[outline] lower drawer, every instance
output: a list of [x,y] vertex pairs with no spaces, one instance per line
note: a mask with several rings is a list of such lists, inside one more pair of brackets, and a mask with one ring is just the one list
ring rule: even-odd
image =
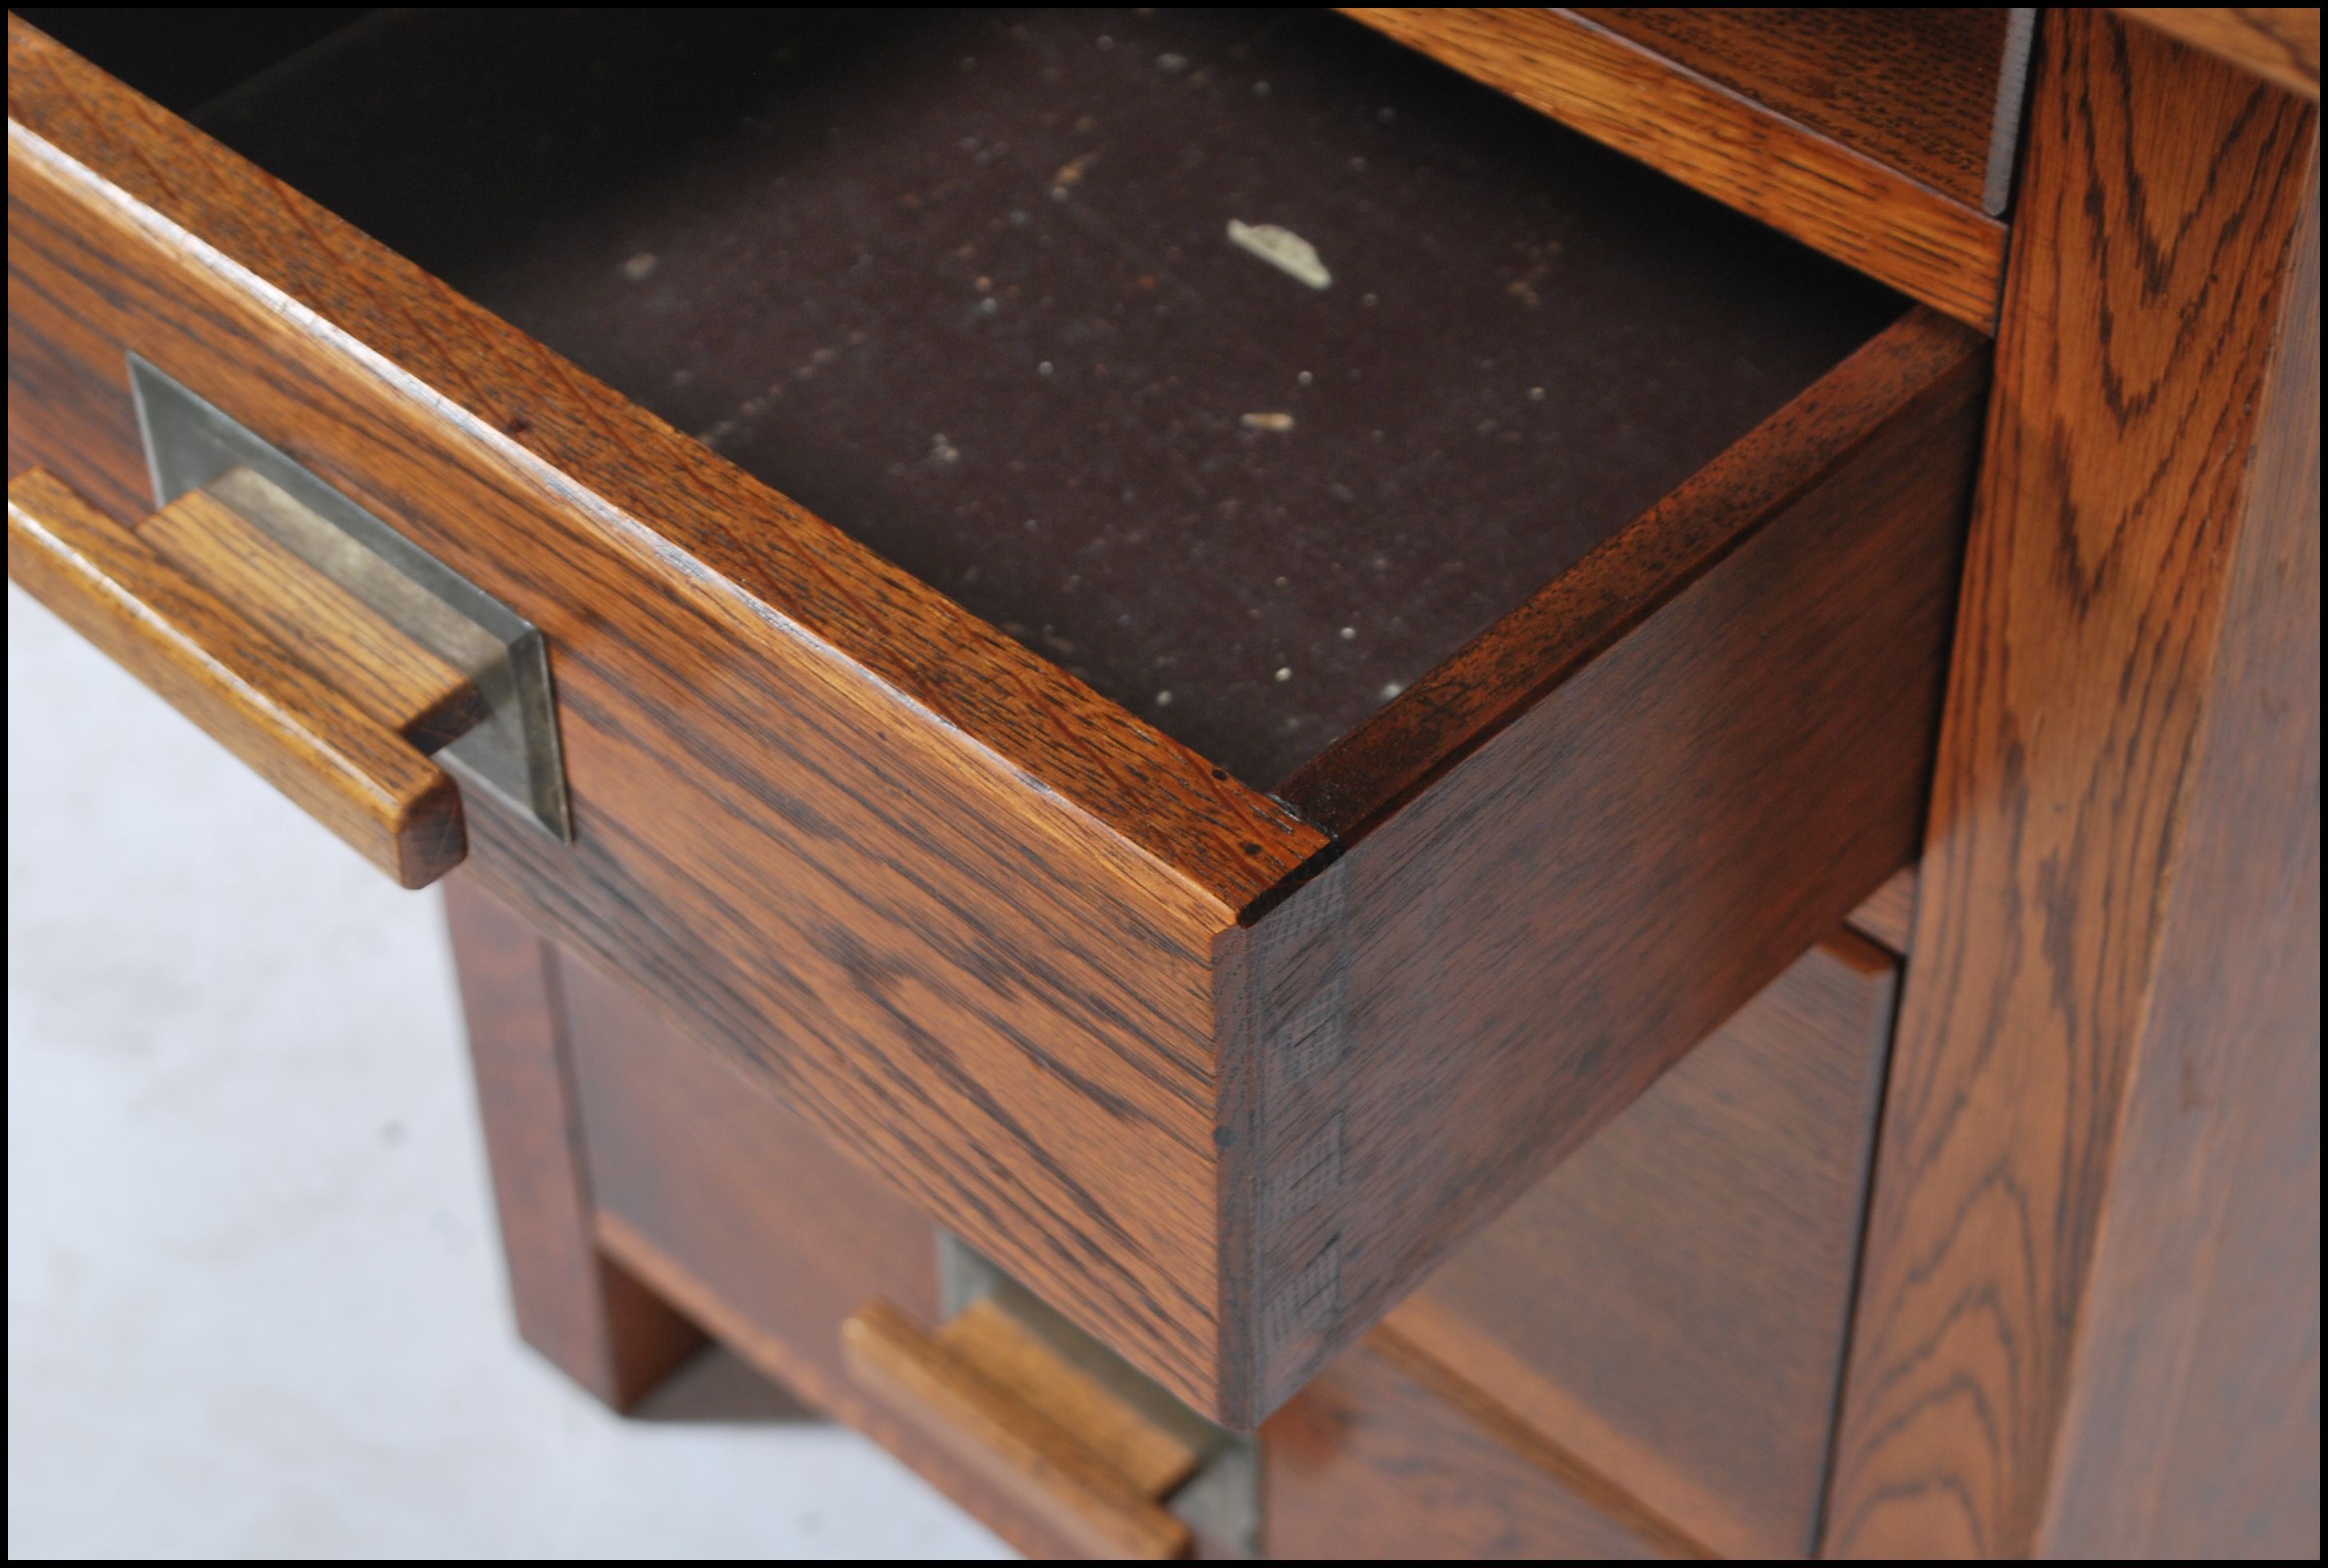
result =
[[[1821,944],[1446,1265],[1368,1341],[1347,1354],[1261,1429],[1258,1469],[1243,1474],[1269,1556],[1610,1556],[1798,1554],[1810,1547],[1897,966],[1890,953],[1847,930]],[[802,1397],[873,1436],[1003,1537],[1036,1556],[1092,1555],[1100,1543],[1151,1540],[1112,1516],[1112,1481],[1077,1482],[1083,1447],[1104,1460],[1138,1422],[1089,1418],[1079,1395],[1028,1386],[1077,1376],[1047,1357],[1000,1354],[966,1312],[944,1327],[937,1227],[791,1112],[773,1088],[585,962],[561,953],[560,983],[598,1239],[607,1254]],[[875,1332],[904,1348],[852,1359],[844,1335]]]

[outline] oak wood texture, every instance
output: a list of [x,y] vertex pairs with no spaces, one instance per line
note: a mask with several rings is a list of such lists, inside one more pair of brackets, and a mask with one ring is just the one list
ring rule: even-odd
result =
[[[1159,1560],[1187,1555],[1192,1542],[1188,1527],[1163,1508],[1158,1499],[1190,1474],[1196,1457],[1175,1443],[1119,1404],[1112,1412],[1093,1405],[1116,1403],[1072,1367],[1036,1345],[1011,1342],[1012,1328],[991,1302],[979,1302],[934,1333],[925,1333],[898,1308],[877,1299],[849,1317],[841,1329],[842,1345],[851,1373],[877,1399],[1053,1524],[1084,1557]],[[1061,1420],[1081,1415],[1088,1424]]]
[[[1247,1249],[1224,1273],[1254,1293],[1233,1311],[1260,1327],[1258,1409],[1268,1410],[1390,1307],[1470,1230],[1518,1195],[1836,925],[1913,853],[1958,572],[1958,532],[1985,371],[1971,334],[1926,315],[1863,352],[1866,408],[1891,408],[1807,485],[1764,497],[1750,484],[1729,497],[1763,524],[1676,596],[1553,687],[1221,952],[1224,1009],[1242,1004],[1246,1080],[1234,1084],[1224,1157],[1256,1197],[1232,1237]],[[1441,708],[1457,726],[1512,695],[1506,673],[1548,667],[1516,628],[1514,646],[1475,645]],[[1692,496],[1676,518],[1721,514],[1720,493]],[[1549,614],[1538,633],[1556,644],[1570,623]]]
[[1866,1178],[1896,990],[1897,961],[1852,931],[1838,931],[1805,956],[1449,1261],[1385,1322],[1403,1340],[1698,1542],[1727,1557],[1801,1557],[1815,1549],[1845,1332],[1853,1299]]
[[1632,1560],[1704,1557],[1705,1550],[1642,1510],[1510,1416],[1478,1389],[1448,1377],[1385,1329],[1339,1359],[1263,1427],[1264,1553],[1286,1560]]
[[[2275,1326],[2316,1320],[2317,1270],[2268,1251],[2274,1238],[2317,1235],[2317,1116],[2272,1103],[2281,1090],[2317,1083],[2317,995],[2316,593],[2309,563],[2318,512],[2316,107],[2104,10],[2048,11],[2035,79],[1993,407],[1905,991],[1881,1138],[1825,1545],[1835,1556],[2226,1548],[2231,1542],[2317,1552],[2317,1335]],[[2272,1323],[2237,1346],[2219,1335]]]
[[[1370,1345],[1347,1354],[1265,1426],[1266,1550],[1283,1557],[1567,1554],[1698,1554],[1705,1548],[1591,1468],[1572,1443],[1582,1428],[1548,1418],[1543,1357],[1559,1353],[1558,1320],[1582,1302],[1555,1290],[1561,1278],[1657,1264],[1627,1296],[1655,1323],[1676,1325],[1694,1310],[1742,1317],[1760,1354],[1783,1358],[1786,1342],[1832,1357],[1846,1267],[1826,1266],[1849,1247],[1873,1083],[1880,1068],[1882,1000],[1893,966],[1847,934],[1808,956],[1435,1279],[1429,1291],[1458,1291],[1484,1267],[1498,1271],[1525,1318],[1520,1372],[1469,1357],[1412,1306]],[[985,1477],[992,1455],[962,1456],[859,1390],[841,1360],[840,1324],[868,1294],[892,1297],[916,1323],[934,1319],[936,1298],[931,1228],[786,1109],[768,1084],[587,964],[550,950],[601,1244],[730,1344],[818,1406],[870,1432],[988,1525],[1037,1555],[1079,1555],[1090,1547]],[[1561,1255],[1597,1238],[1563,1214],[1593,1171],[1629,1173],[1645,1187],[1598,1236],[1600,1252]],[[1684,1357],[1676,1384],[1702,1369],[1667,1340],[1611,1332],[1570,1358],[1605,1353],[1654,1387],[1658,1357]],[[1685,1169],[1670,1185],[1613,1151],[1629,1136]],[[981,1338],[970,1358],[989,1370],[1015,1358],[1009,1334]],[[1715,1384],[1745,1391],[1759,1371],[1751,1357],[1720,1369]],[[1180,1461],[1161,1443],[1138,1467],[1153,1479],[1176,1474]],[[1797,1282],[1770,1260],[1795,1252],[1829,1290]],[[1088,1435],[1101,1424],[1076,1413],[1052,1421]],[[1727,1300],[1723,1283],[1740,1275],[1761,1282]],[[1725,1226],[1751,1233],[1713,1258]],[[934,1335],[958,1334],[979,1319],[966,1314]],[[1732,1270],[1741,1247],[1767,1266]],[[1701,1239],[1676,1245],[1677,1223]],[[1089,1411],[1072,1392],[1063,1409]]]
[[2318,1558],[2320,1551],[2320,753],[2319,225],[2316,164],[2306,196],[2240,540],[2226,582],[2223,628],[2191,778],[2182,859],[2159,932],[2160,962],[2112,1169],[2042,1540],[2050,1556]]
[[570,1377],[618,1410],[634,1404],[702,1345],[702,1333],[599,1247],[576,1094],[568,1005],[552,946],[464,878],[446,883],[446,905],[516,1324],[521,1337]]
[[122,512],[145,482],[122,354],[133,348],[538,625],[549,641],[577,845],[564,851],[513,820],[474,830],[493,883],[586,949],[677,998],[742,1056],[768,1065],[818,1124],[1088,1328],[1204,1404],[1216,1397],[1218,1337],[1208,966],[1213,936],[1326,839],[454,295],[12,19],[11,26],[11,465],[38,461]]
[[1993,330],[2004,274],[2005,226],[1979,209],[1941,192],[1573,12],[1553,8],[1348,8],[1349,14],[1578,129],[1981,331]]
[[682,1031],[663,1010],[555,944],[548,944],[566,1011],[577,1126],[594,1205],[593,1225],[608,1250],[658,1283],[685,1282],[665,1293],[803,1397],[825,1409],[844,1404],[850,1386],[839,1354],[839,1325],[869,1296],[879,1295],[927,1321],[937,1315],[936,1235],[928,1219],[839,1153],[781,1100],[768,1079]]
[[[451,779],[388,720],[313,672],[285,647],[51,474],[35,469],[11,478],[8,504],[10,577],[342,840],[408,888],[426,887],[461,861],[466,850],[461,799]],[[166,537],[216,526],[219,509],[198,501],[176,503],[159,521]],[[445,694],[406,693],[407,722],[424,728]]]
[[[1415,1282],[1432,1262],[1737,1007],[1906,858],[1923,782],[1984,344],[1929,313],[1911,313],[1749,437],[1752,459],[1721,463],[1525,609],[1385,711],[1394,755],[1344,746],[1305,805],[1350,845],[1325,876],[1328,833],[1188,753],[42,37],[11,22],[11,450],[124,511],[144,480],[121,362],[134,349],[540,627],[550,647],[577,842],[566,850],[483,803],[469,814],[479,881],[547,931],[655,994],[905,1197],[1198,1409],[1249,1425]],[[1431,1145],[1390,1188],[1397,1130]],[[1552,1050],[1534,1035],[1553,997],[1572,1021]]]
[[2236,64],[2288,89],[2316,99],[2319,96],[2320,16],[2319,8],[2117,7],[2118,13]]
[[214,494],[200,489],[180,498],[137,527],[137,539],[218,597],[368,713],[429,753],[457,737],[483,718],[483,698],[468,675],[402,631]]
[[1897,872],[1848,917],[1851,926],[1895,954],[1906,955],[1910,941],[1918,882],[1917,869],[1911,865]]
[[1576,8],[1576,13],[1854,149],[1881,160],[1933,189],[1995,217],[2004,213],[2008,200],[2034,12],[2026,8]]

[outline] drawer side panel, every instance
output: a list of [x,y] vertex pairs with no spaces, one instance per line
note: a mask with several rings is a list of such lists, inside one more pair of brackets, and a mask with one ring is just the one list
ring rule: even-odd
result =
[[[1985,376],[1985,355],[1969,349],[1719,564],[1541,699],[1235,941],[1225,975],[1242,982],[1244,1065],[1261,1088],[1230,1162],[1246,1171],[1255,1197],[1241,1244],[1258,1300],[1298,1305],[1300,1323],[1256,1336],[1256,1404],[1265,1413],[1412,1290],[1447,1251],[1583,1141],[1913,857],[1920,838]],[[1296,1050],[1334,1079],[1331,1180],[1320,1180],[1319,1106],[1266,1091]]]

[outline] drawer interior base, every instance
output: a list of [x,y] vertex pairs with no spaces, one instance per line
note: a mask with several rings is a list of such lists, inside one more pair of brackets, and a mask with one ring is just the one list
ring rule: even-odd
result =
[[1751,428],[1898,315],[1894,296],[1338,16],[1263,12],[815,13],[645,11],[380,14],[211,101],[198,119],[240,151],[1257,788],[1272,787]]

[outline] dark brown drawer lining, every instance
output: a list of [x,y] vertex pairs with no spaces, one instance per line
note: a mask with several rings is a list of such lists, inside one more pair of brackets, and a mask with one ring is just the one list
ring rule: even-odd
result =
[[[1341,18],[1305,14],[999,13],[832,17],[661,12],[435,15],[365,27],[231,99],[209,127],[250,156],[1255,786],[1273,786],[1785,403],[1898,313],[1893,296]],[[1316,291],[1228,243],[1229,219],[1282,224],[1315,241],[1334,282]]]

